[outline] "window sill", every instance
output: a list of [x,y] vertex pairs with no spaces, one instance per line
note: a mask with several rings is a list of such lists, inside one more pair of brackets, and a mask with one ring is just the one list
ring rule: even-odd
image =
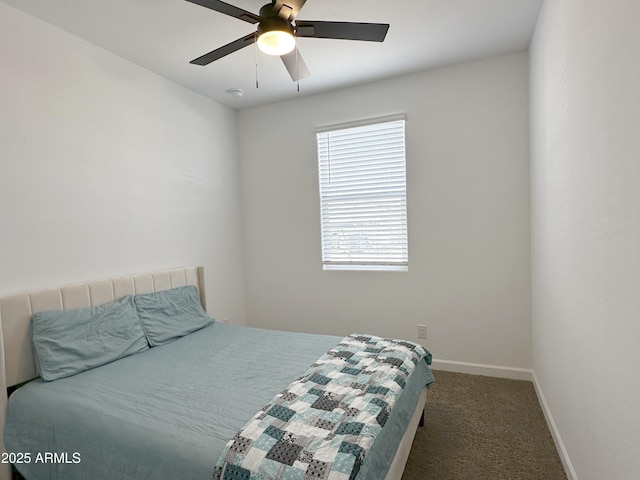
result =
[[367,271],[390,272],[408,272],[408,265],[360,265],[352,264],[354,265],[344,264],[323,264],[323,270],[328,271]]

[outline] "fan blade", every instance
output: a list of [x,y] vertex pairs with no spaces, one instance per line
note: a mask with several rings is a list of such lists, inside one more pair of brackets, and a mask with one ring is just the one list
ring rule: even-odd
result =
[[246,36],[208,53],[191,61],[190,63],[204,66],[227,55],[243,48],[254,43],[256,39],[256,33],[252,33]]
[[310,73],[305,63],[300,54],[299,50],[296,47],[294,50],[284,55],[280,56],[291,77],[293,81],[297,81],[310,75]]
[[226,3],[218,0],[185,0],[187,1],[213,10],[239,19],[253,24],[257,23],[261,20],[259,16],[245,10]]
[[274,8],[278,13],[280,17],[288,21],[293,21],[298,14],[300,10],[303,6],[307,0],[275,0]]
[[365,23],[345,22],[319,21],[296,21],[296,36],[303,37],[369,41],[382,42],[385,38],[390,24]]

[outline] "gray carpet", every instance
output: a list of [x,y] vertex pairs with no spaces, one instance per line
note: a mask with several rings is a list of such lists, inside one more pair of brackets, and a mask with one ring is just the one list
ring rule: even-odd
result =
[[425,426],[418,429],[402,480],[497,480],[501,479],[518,480],[567,480],[565,474],[531,382],[438,371],[433,371],[437,381],[430,389],[425,410]]

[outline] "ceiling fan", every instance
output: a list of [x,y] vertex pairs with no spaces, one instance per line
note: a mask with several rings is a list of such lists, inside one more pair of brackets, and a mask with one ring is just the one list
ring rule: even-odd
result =
[[306,0],[275,0],[261,7],[258,15],[218,0],[186,0],[193,3],[239,19],[252,24],[258,24],[257,31],[243,37],[192,60],[190,64],[205,65],[256,42],[260,50],[270,55],[280,56],[292,79],[296,81],[309,75],[309,71],[296,46],[296,37],[305,37],[383,42],[389,28],[389,24],[324,21],[311,21],[295,20]]

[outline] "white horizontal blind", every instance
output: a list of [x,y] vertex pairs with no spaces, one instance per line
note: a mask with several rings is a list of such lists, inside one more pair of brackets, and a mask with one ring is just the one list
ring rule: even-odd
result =
[[322,241],[323,268],[388,269],[407,270],[408,261],[408,243],[407,230],[404,119],[318,132],[317,141],[319,165]]

